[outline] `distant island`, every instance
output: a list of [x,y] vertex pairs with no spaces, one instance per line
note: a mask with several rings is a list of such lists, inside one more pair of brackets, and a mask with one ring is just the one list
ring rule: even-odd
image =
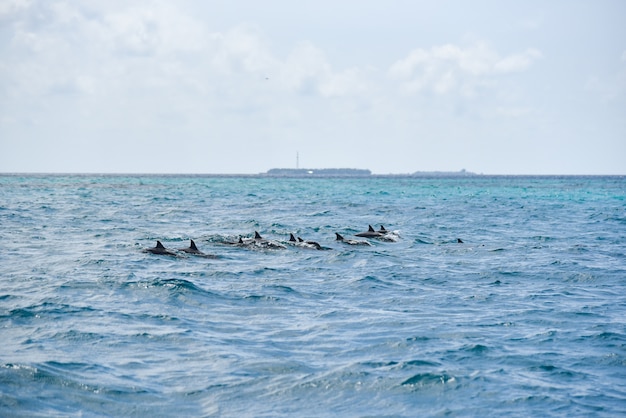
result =
[[478,174],[463,169],[462,170],[453,172],[449,171],[420,171],[412,173],[410,176],[415,177],[458,177],[471,176],[475,176]]
[[284,168],[274,168],[269,170],[265,173],[267,176],[280,177],[365,177],[371,175],[371,171],[366,169],[338,168],[314,169],[302,169],[298,168],[296,169]]
[[[272,168],[265,173],[261,173],[261,175],[272,177],[362,177],[379,176],[373,175],[369,169],[339,168],[311,169],[301,168]],[[390,176],[413,177],[456,177],[475,176],[476,174],[463,169],[455,172],[441,171],[422,171],[406,174],[400,174],[380,175],[386,177]]]

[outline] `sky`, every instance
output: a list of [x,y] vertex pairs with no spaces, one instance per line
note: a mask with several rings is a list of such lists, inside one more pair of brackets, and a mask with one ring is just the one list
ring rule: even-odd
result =
[[621,0],[438,1],[286,0],[140,0],[0,0],[0,172],[91,173],[160,173],[257,174],[273,168],[367,168],[376,174],[404,174],[422,171],[468,171],[485,174],[626,174],[626,2]]

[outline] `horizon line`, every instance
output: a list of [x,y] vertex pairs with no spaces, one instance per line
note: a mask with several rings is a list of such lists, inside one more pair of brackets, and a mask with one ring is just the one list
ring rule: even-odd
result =
[[[81,175],[86,176],[90,175],[107,176],[198,176],[234,176],[250,177],[255,176],[278,177],[306,177],[304,176],[272,175],[267,172],[251,173],[226,173],[204,172],[128,172],[66,171],[0,171],[0,175],[4,176],[9,175],[55,175],[62,176]],[[473,177],[506,176],[533,177],[625,177],[626,173],[620,174],[610,174],[606,173],[598,174],[587,174],[557,173],[543,174],[521,173],[480,173],[458,170],[460,171],[417,171],[409,173],[376,173],[372,172],[368,175],[363,175],[343,176],[339,175],[331,177],[359,177],[363,178],[387,176],[391,177],[395,176],[416,177],[432,175],[437,176]],[[310,176],[309,178],[319,178],[324,176]],[[318,168],[312,170],[327,170]],[[312,169],[299,169],[301,171]]]

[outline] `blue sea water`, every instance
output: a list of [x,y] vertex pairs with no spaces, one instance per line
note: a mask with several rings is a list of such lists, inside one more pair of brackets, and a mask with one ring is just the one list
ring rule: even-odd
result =
[[[487,416],[626,416],[626,177],[512,177],[412,178],[394,177],[297,179],[291,178],[190,176],[1,175],[0,188],[0,416],[32,417],[151,416],[340,416],[344,417]],[[335,241],[335,231],[350,239],[370,225],[394,231],[394,242],[371,240],[371,246],[351,246]],[[214,259],[185,255],[171,257],[142,252],[160,240],[169,249],[189,247],[189,238]],[[285,249],[226,245],[242,237],[252,237],[256,229],[264,238],[285,244]],[[286,245],[290,232],[331,249],[324,251]]]

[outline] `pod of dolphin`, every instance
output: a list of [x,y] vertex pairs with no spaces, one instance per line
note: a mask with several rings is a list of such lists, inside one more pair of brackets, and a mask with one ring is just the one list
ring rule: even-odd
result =
[[[198,249],[193,239],[190,239],[190,247],[173,250],[166,248],[158,239],[155,247],[147,248],[142,251],[158,255],[163,255],[177,257],[182,253],[205,258],[218,258],[218,256],[204,253]],[[286,245],[278,241],[263,238],[256,230],[253,238],[245,238],[240,236],[237,242],[223,242],[223,244],[240,247],[268,249],[286,249]],[[353,235],[357,237],[376,239],[382,241],[393,242],[397,240],[398,234],[392,231],[388,231],[383,225],[377,232],[370,224],[368,230]],[[289,245],[307,249],[322,250],[332,250],[328,247],[325,247],[314,241],[305,240],[290,233],[289,241],[285,242]],[[344,238],[341,234],[335,233],[337,242],[348,245],[361,246],[371,246],[370,241]]]

